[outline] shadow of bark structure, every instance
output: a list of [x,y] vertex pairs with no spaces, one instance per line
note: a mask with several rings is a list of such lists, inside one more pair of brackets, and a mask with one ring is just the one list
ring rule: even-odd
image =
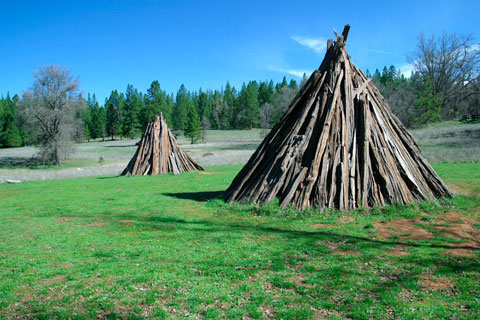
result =
[[195,192],[173,193],[168,193],[162,194],[169,197],[171,197],[186,200],[191,200],[199,202],[206,202],[210,200],[217,199],[223,199],[224,193],[224,191],[212,191],[208,192]]

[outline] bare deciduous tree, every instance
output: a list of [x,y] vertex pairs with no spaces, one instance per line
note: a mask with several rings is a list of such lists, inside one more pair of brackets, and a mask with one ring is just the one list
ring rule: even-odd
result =
[[32,86],[29,90],[24,92],[22,103],[24,112],[27,119],[31,122],[32,126],[39,128],[39,140],[41,144],[40,155],[43,161],[54,161],[56,165],[60,164],[61,159],[65,159],[67,155],[71,150],[73,138],[78,135],[78,132],[83,132],[81,117],[79,116],[85,108],[85,101],[81,96],[79,92],[79,87],[78,78],[74,78],[71,71],[62,66],[52,65],[41,67],[34,75],[34,82]]
[[432,35],[429,39],[422,33],[418,36],[416,49],[409,58],[409,62],[413,64],[416,72],[419,72],[424,78],[428,78],[433,87],[433,93],[441,99],[442,107],[447,117],[448,113],[456,117],[459,107],[474,91],[472,90],[475,80],[478,76],[480,68],[480,51],[478,46],[473,43],[473,35],[459,34],[451,34],[444,32],[438,37]]
[[204,116],[206,115],[202,116],[202,144],[205,143],[206,143],[206,131],[210,129],[210,122],[206,116]]
[[274,111],[274,106],[271,102],[266,102],[261,106],[260,111],[260,118],[261,126],[262,130],[260,134],[261,138],[267,137],[266,136],[268,132],[271,127],[271,123]]
[[261,136],[265,137],[269,129],[273,127],[280,119],[286,111],[299,89],[284,86],[277,92],[272,102],[267,102],[263,104],[260,108],[260,121],[262,129]]

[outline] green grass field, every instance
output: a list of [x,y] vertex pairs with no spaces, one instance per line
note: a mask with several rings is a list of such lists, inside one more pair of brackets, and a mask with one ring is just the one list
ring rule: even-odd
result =
[[448,183],[463,194],[452,199],[422,203],[412,206],[396,206],[347,213],[335,211],[298,213],[293,210],[280,210],[274,205],[263,207],[223,203],[221,196],[241,166],[210,166],[205,173],[189,173],[178,176],[106,177],[27,182],[13,185],[0,184],[0,319],[26,318],[49,319],[172,319],[189,318],[270,319],[474,319],[480,317],[480,197],[480,163],[439,163],[434,167]]

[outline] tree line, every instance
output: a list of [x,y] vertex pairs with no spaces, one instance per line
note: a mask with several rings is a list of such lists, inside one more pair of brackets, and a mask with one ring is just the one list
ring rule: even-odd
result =
[[[168,124],[177,135],[185,134],[194,144],[203,139],[205,130],[210,129],[220,130],[262,128],[266,131],[278,121],[306,79],[306,74],[300,83],[284,78],[281,82],[265,81],[249,81],[237,89],[228,82],[222,89],[190,91],[182,84],[175,95],[162,90],[158,81],[153,81],[144,94],[132,85],[128,85],[124,93],[114,89],[102,104],[97,101],[95,94],[88,94],[85,100],[79,92],[78,80],[66,68],[58,66],[40,67],[34,75],[33,85],[20,96],[8,94],[0,99],[0,147],[15,147],[27,145],[41,145],[40,154],[43,160],[59,163],[62,156],[68,154],[72,140],[79,141],[97,139],[132,138],[139,136],[156,114],[162,113]],[[372,74],[367,70],[366,75],[372,79],[391,106],[393,111],[407,127],[415,127],[438,121],[479,116],[480,52],[471,35],[445,33],[427,38],[422,33],[418,36],[416,49],[408,58],[415,71],[408,79],[394,66],[384,67],[382,71],[377,70]]]
[[238,90],[227,82],[224,88],[217,90],[206,90],[190,91],[182,84],[175,96],[162,90],[158,81],[153,81],[145,94],[139,91],[131,85],[127,86],[125,93],[114,90],[101,106],[94,95],[88,94],[86,101],[86,110],[84,120],[84,135],[86,140],[102,138],[132,138],[140,135],[155,115],[162,113],[168,124],[173,130],[188,137],[194,144],[200,140],[202,129],[247,129],[272,126],[278,120],[290,101],[297,92],[299,86],[295,80],[288,81],[285,76],[282,82],[276,83],[272,81],[249,81]]

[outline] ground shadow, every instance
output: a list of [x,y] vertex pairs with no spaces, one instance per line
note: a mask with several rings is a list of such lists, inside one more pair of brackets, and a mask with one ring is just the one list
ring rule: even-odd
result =
[[0,160],[0,168],[4,169],[5,168],[35,168],[43,165],[42,161],[39,159],[34,157],[30,158],[22,157],[1,157]]
[[133,145],[107,145],[104,147],[113,148],[122,148],[131,147],[135,147],[139,146],[135,144]]
[[[213,219],[198,219],[187,220],[182,218],[169,216],[150,216],[144,217],[128,213],[115,217],[118,219],[130,219],[142,225],[143,227],[154,230],[159,229],[165,229],[165,225],[171,225],[171,228],[188,230],[191,232],[206,232],[210,233],[219,232],[228,232],[247,231],[264,234],[280,234],[285,237],[296,239],[302,238],[307,239],[326,240],[340,243],[361,244],[367,247],[381,248],[387,246],[398,246],[406,248],[410,248],[467,249],[475,252],[479,252],[480,248],[466,244],[453,247],[448,244],[432,243],[429,241],[405,241],[398,239],[378,239],[374,237],[352,235],[328,230],[316,231],[286,229],[279,227],[246,224],[237,222],[225,221],[217,216]],[[180,193],[170,195],[183,199],[193,199],[190,197],[197,197],[202,200],[201,192],[199,193],[184,194]],[[205,198],[210,194],[216,197],[223,195],[223,192],[205,192]]]
[[221,146],[215,146],[211,149],[220,150],[255,150],[258,148],[259,144],[260,143],[241,143],[237,144],[232,144]]
[[166,193],[162,195],[179,199],[187,200],[191,200],[199,202],[206,202],[210,200],[217,199],[223,199],[224,193],[224,191],[212,191],[208,192],[195,192],[173,193]]
[[104,176],[96,177],[96,179],[101,180],[115,179],[123,176],[119,175],[114,175],[112,176]]

